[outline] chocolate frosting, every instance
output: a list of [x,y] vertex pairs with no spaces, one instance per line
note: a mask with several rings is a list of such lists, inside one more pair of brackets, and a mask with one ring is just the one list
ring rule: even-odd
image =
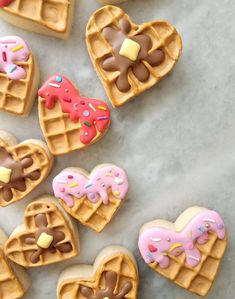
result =
[[55,253],[56,251],[57,250],[63,253],[69,252],[72,251],[72,247],[71,243],[67,242],[68,243],[59,243],[65,239],[65,233],[61,231],[57,231],[53,229],[48,227],[48,223],[47,218],[45,214],[39,214],[35,217],[35,221],[37,228],[38,226],[38,230],[35,235],[29,235],[31,236],[25,238],[25,243],[29,245],[37,244],[37,242],[42,233],[46,233],[48,235],[52,236],[53,238],[51,245],[46,249],[39,246],[37,250],[32,254],[30,258],[31,262],[35,264],[36,263],[40,260],[40,256],[47,251],[52,252],[50,253]]
[[0,181],[0,187],[2,187],[2,194],[3,198],[5,201],[9,201],[13,198],[13,194],[11,189],[14,189],[22,192],[26,191],[26,180],[27,178],[33,181],[37,180],[39,179],[41,174],[39,170],[34,171],[26,174],[24,169],[26,169],[33,165],[33,159],[29,157],[25,158],[20,161],[19,162],[14,160],[12,156],[8,153],[6,149],[2,147],[0,147],[0,166],[7,168],[12,170],[9,183],[5,183]]
[[[129,91],[130,87],[131,87],[128,81],[128,73],[131,68],[138,81],[145,82],[149,79],[150,75],[148,68],[144,65],[143,61],[147,62],[154,67],[160,65],[164,61],[165,57],[165,53],[160,49],[154,51],[149,53],[152,47],[152,40],[148,35],[142,34],[129,37],[128,34],[131,30],[131,24],[126,19],[122,18],[119,22],[120,26],[120,30],[110,27],[103,28],[103,34],[106,39],[112,47],[113,51],[113,56],[107,58],[103,61],[102,66],[104,70],[111,72],[119,70],[120,74],[116,82],[116,86],[120,91],[125,92]],[[141,48],[136,61],[132,61],[132,60],[119,54],[121,47],[123,43],[126,38],[130,39],[138,43]]]
[[80,287],[81,294],[86,298],[89,299],[102,299],[106,298],[113,299],[124,299],[127,297],[125,297],[130,291],[133,287],[133,283],[129,281],[124,283],[120,291],[116,294],[114,294],[115,289],[117,282],[117,273],[113,272],[106,272],[105,275],[106,284],[106,288],[102,290],[94,290],[91,288],[83,286]]

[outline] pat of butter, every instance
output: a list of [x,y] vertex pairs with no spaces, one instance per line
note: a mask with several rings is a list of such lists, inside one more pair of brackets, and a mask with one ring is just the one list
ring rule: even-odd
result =
[[120,55],[128,58],[133,61],[136,61],[140,51],[141,47],[138,43],[130,39],[126,38],[123,43],[119,52]]
[[7,184],[8,183],[10,182],[12,171],[11,169],[3,167],[0,167],[0,181]]
[[42,248],[44,249],[48,249],[53,241],[53,236],[49,235],[44,232],[40,235],[40,236],[37,241],[37,245]]

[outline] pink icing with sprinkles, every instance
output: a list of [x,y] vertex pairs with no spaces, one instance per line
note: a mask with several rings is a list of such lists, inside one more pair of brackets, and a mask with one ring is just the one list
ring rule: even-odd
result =
[[[115,197],[120,200],[124,199],[128,190],[128,179],[126,174],[124,170],[114,165],[107,165],[109,166],[102,167],[95,170],[91,173],[90,178],[81,173],[77,172],[71,172],[63,171],[53,179],[53,187],[54,193],[56,197],[62,199],[67,205],[71,209],[74,205],[74,201],[78,200],[85,196],[93,203],[99,202],[100,197],[105,205],[109,204],[109,197],[108,192],[110,189]],[[115,175],[118,173],[118,182]],[[61,188],[66,188],[62,193]]]
[[169,266],[170,262],[168,255],[178,256],[184,252],[186,255],[186,262],[190,267],[195,267],[201,262],[201,253],[195,244],[204,244],[208,242],[209,238],[209,232],[214,232],[220,240],[225,238],[226,230],[224,222],[218,213],[214,211],[205,209],[192,218],[190,222],[186,225],[182,231],[178,232],[159,226],[149,227],[143,230],[140,234],[138,243],[140,252],[145,262],[149,264],[153,262],[157,262],[161,268],[166,268]]
[[0,72],[6,73],[9,78],[13,80],[17,80],[24,79],[26,78],[27,74],[24,68],[18,65],[17,66],[17,62],[21,62],[26,61],[29,59],[30,53],[29,49],[24,40],[19,37],[15,36],[5,36],[7,37],[0,38]]

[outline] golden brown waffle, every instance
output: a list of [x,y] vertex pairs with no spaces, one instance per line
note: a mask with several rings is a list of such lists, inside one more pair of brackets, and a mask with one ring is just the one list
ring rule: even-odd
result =
[[109,199],[110,201],[108,205],[104,205],[101,197],[97,203],[93,203],[85,196],[79,200],[75,200],[75,204],[73,208],[70,209],[64,201],[60,199],[58,199],[60,203],[67,212],[72,216],[79,221],[84,225],[100,233],[110,222],[117,211],[121,206],[125,200],[119,200],[114,197],[110,189],[109,194]]
[[[9,258],[16,263],[26,267],[33,267],[42,266],[66,260],[74,257],[79,254],[79,239],[76,227],[72,222],[68,215],[64,212],[56,204],[51,196],[43,196],[26,207],[24,215],[24,224],[17,227],[10,236],[5,245],[4,251],[8,258]],[[62,244],[68,243],[72,245],[72,250],[68,252],[62,252],[56,249],[55,252],[46,251],[41,254],[38,262],[34,264],[31,260],[32,254],[39,249],[36,244],[26,244],[25,238],[33,236],[38,232],[38,228],[35,222],[35,217],[39,214],[45,214],[48,223],[47,227],[56,231],[64,232],[65,238],[59,243]]]
[[[13,80],[9,79],[5,73],[0,72],[0,110],[7,112],[12,113],[19,116],[26,116],[30,111],[34,102],[36,96],[37,88],[39,84],[39,69],[35,59],[32,54],[28,60],[29,61],[17,63],[17,65],[22,66],[27,72],[27,76],[25,79],[17,80]],[[36,92],[34,91],[36,86]]]
[[[103,84],[108,96],[115,108],[121,106],[133,98],[151,87],[157,83],[170,72],[180,57],[182,50],[182,44],[181,39],[175,28],[168,23],[160,20],[137,25],[133,23],[128,15],[121,9],[117,7],[108,5],[96,11],[91,17],[87,26],[86,33],[86,41],[88,49],[90,55],[97,73]],[[109,26],[120,28],[119,20],[123,18],[130,22],[132,28],[129,34],[130,37],[140,34],[144,34],[149,36],[153,42],[153,46],[150,52],[155,50],[160,49],[165,53],[165,61],[156,67],[151,67],[147,62],[143,62],[150,72],[150,77],[147,82],[142,83],[134,76],[133,72],[129,70],[128,80],[131,86],[130,90],[127,92],[121,92],[116,85],[116,80],[120,74],[118,71],[110,72],[105,71],[102,66],[104,59],[110,56],[113,56],[113,51],[111,46],[107,41],[101,31],[106,27]]]
[[218,239],[216,234],[212,233],[209,233],[209,240],[206,244],[202,245],[196,245],[202,254],[202,258],[200,264],[195,268],[191,267],[185,263],[185,255],[184,253],[177,257],[171,255],[167,255],[170,257],[170,265],[167,269],[163,269],[155,262],[150,264],[151,268],[165,277],[173,281],[180,286],[200,296],[206,296],[210,289],[216,276],[218,270],[227,245],[227,238],[222,240]]
[[125,201],[128,190],[128,177],[123,169],[113,164],[100,164],[89,173],[83,169],[74,167],[75,168],[66,168],[55,177],[53,181],[53,190],[55,196],[66,211],[73,217],[79,221],[84,225],[89,227],[97,232],[101,232],[109,223],[112,219],[114,215]]
[[62,112],[59,102],[56,103],[54,109],[47,109],[42,98],[39,98],[39,116],[40,124],[42,129],[48,146],[50,150],[53,155],[59,155],[71,152],[71,151],[83,148],[86,146],[81,143],[79,136],[80,134],[81,126],[79,122],[72,122],[69,117],[69,115]]
[[0,206],[4,207],[14,203],[22,199],[35,189],[39,184],[43,182],[48,175],[50,171],[53,164],[53,157],[49,152],[46,145],[39,140],[27,140],[21,143],[17,144],[17,143],[13,136],[5,132],[0,131],[0,148],[4,148],[13,158],[16,161],[20,161],[25,158],[28,157],[33,159],[33,164],[29,168],[25,169],[25,173],[31,173],[35,171],[40,171],[40,177],[36,180],[32,180],[29,178],[25,177],[26,191],[21,191],[11,188],[13,195],[12,199],[8,201],[4,200],[2,194],[2,189],[3,187],[0,182]]
[[[29,286],[29,279],[26,273],[23,269],[16,265],[13,266],[11,262],[7,259],[2,248],[2,245],[0,241],[0,298],[3,299],[10,299],[21,298],[27,290]],[[6,236],[2,233],[4,232],[0,231],[0,238],[4,237],[6,240]],[[24,277],[25,279],[22,278]]]
[[22,28],[28,30],[36,32],[43,34],[54,36],[60,38],[68,38],[70,31],[72,23],[75,0],[54,0],[50,1],[42,0],[13,0],[11,4],[1,9],[0,10],[0,16],[6,21],[14,25]]
[[[80,96],[79,92],[73,84],[68,79],[63,76],[57,75],[59,76],[54,75],[46,81],[39,91],[39,115],[40,125],[49,148],[53,155],[59,155],[68,153],[72,151],[84,148],[98,141],[108,130],[110,122],[110,114],[108,106],[102,101],[92,99],[88,99]],[[79,105],[79,107],[86,107],[84,111],[89,113],[90,115],[99,113],[108,115],[108,122],[104,129],[105,130],[98,130],[97,122],[88,123],[89,128],[95,127],[95,134],[89,135],[89,133],[84,131],[84,124],[85,122],[80,113],[76,121],[71,120],[71,115],[79,108],[74,108],[74,105]],[[63,102],[65,97],[71,97],[75,103],[69,103],[68,108],[73,110],[69,112],[67,109],[63,110]],[[55,92],[53,108],[49,109],[47,105],[48,97],[51,97],[53,92]],[[92,139],[87,142],[82,142],[81,136],[86,134],[93,137]],[[51,85],[58,85],[58,81],[55,81],[57,77],[62,80],[59,84],[60,88],[51,87]],[[58,89],[60,93],[60,99],[56,92]],[[85,104],[80,105],[80,102],[85,102]],[[96,110],[93,105],[97,106]],[[107,122],[107,119],[102,123]],[[91,104],[92,101],[96,103]]]
[[66,269],[62,273],[59,279],[57,289],[58,299],[64,299],[68,298],[75,299],[82,299],[86,298],[81,293],[81,286],[91,288],[95,291],[101,289],[105,289],[106,284],[105,273],[110,272],[116,273],[117,277],[115,289],[115,295],[121,290],[123,285],[128,282],[132,283],[132,288],[125,298],[132,299],[136,299],[138,290],[138,271],[136,263],[134,258],[130,252],[123,248],[115,246],[106,248],[100,253],[95,262],[93,267],[86,265],[75,265]]

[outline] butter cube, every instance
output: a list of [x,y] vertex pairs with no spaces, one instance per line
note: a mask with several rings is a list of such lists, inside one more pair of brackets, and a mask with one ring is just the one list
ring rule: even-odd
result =
[[119,52],[120,55],[128,58],[133,61],[136,61],[140,51],[141,47],[138,43],[130,39],[126,38],[123,43]]
[[48,249],[53,241],[53,236],[49,235],[44,232],[40,235],[40,236],[37,241],[37,245],[42,248],[44,249]]
[[0,181],[6,184],[10,182],[12,171],[11,169],[3,167],[0,167]]

